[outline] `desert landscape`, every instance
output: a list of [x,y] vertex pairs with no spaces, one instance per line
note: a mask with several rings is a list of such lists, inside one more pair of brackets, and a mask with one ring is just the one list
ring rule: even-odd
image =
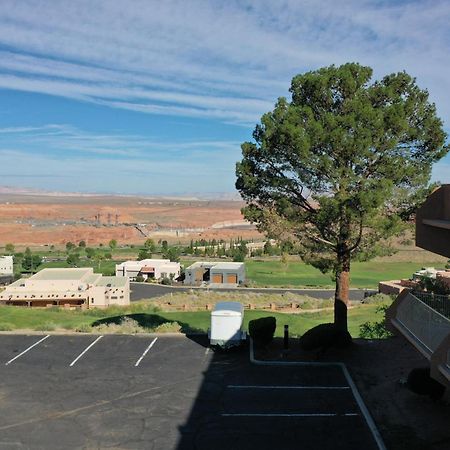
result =
[[0,246],[12,241],[19,246],[63,245],[69,241],[77,242],[83,239],[89,245],[95,245],[115,239],[122,244],[138,244],[147,238],[164,239],[174,243],[200,238],[209,239],[227,239],[241,237],[245,239],[261,238],[255,227],[244,220],[240,210],[244,205],[243,201],[188,198],[174,198],[75,194],[11,192],[7,190],[0,191]]

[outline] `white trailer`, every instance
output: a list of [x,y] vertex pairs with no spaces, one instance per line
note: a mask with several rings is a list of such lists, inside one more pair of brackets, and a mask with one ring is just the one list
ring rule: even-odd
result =
[[216,345],[225,348],[240,345],[241,342],[246,339],[246,333],[242,329],[244,312],[244,308],[242,304],[238,302],[218,302],[215,306],[211,314],[211,327],[209,331],[210,344],[213,346]]

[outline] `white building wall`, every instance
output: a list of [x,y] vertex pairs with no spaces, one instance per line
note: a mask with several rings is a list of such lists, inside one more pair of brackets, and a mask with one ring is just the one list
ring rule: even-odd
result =
[[14,271],[13,268],[13,256],[0,256],[0,274],[5,275],[12,275]]
[[[170,274],[173,274],[174,278],[178,277],[181,271],[181,267],[180,263],[172,262],[168,259],[147,259],[139,261],[127,261],[120,264],[116,265],[116,276],[125,276],[134,279],[139,273],[143,267],[153,267],[155,271],[155,279],[160,280],[163,276],[164,273],[167,278],[170,278]],[[146,278],[145,274],[142,275]]]

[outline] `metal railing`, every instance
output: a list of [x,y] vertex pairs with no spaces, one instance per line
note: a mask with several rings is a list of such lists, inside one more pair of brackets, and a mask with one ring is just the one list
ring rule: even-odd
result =
[[[427,303],[420,298],[415,294],[409,293],[398,306],[396,318],[398,322],[426,348],[429,356],[436,350],[443,340],[450,332],[450,319],[445,316],[436,309],[436,304],[440,308],[439,303],[442,299],[431,298],[426,296]],[[434,305],[429,305],[428,301]]]
[[450,295],[440,295],[429,292],[413,291],[412,294],[435,311],[450,320]]

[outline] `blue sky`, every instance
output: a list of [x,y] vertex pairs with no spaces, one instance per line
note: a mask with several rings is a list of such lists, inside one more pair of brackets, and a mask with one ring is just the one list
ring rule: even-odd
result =
[[[296,74],[328,65],[355,61],[372,66],[376,79],[388,73],[404,70],[416,77],[419,85],[428,89],[448,133],[450,126],[450,29],[450,2],[446,0],[418,1],[381,1],[347,0],[320,3],[314,0],[234,0],[164,0],[57,0],[2,0],[0,11],[0,185],[27,187],[62,191],[164,194],[204,192],[234,192],[234,164],[240,157],[240,143],[251,138],[252,130],[262,114],[271,109],[277,97],[287,96],[291,78]],[[450,156],[435,166],[433,178],[450,183]]]

